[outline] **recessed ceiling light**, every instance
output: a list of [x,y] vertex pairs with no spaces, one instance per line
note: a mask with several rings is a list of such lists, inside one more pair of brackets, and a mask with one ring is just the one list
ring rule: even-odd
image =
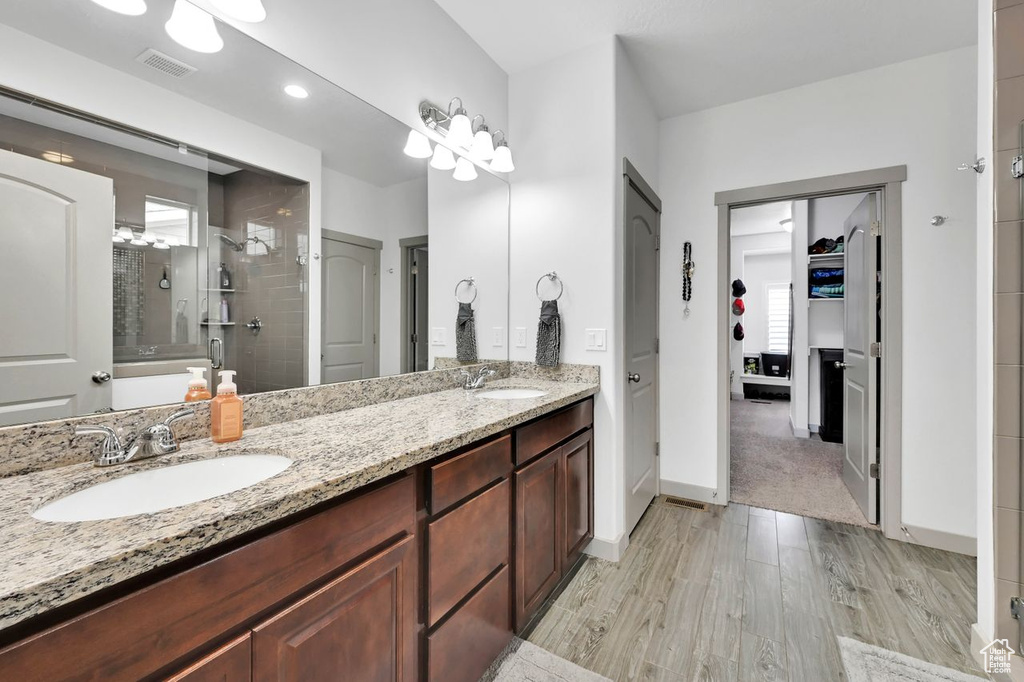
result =
[[261,0],[212,0],[212,4],[219,10],[233,19],[250,23],[256,23],[261,22],[266,19],[267,14]]
[[307,90],[301,86],[295,84],[285,85],[284,92],[290,96],[299,99],[306,99],[309,95]]
[[179,44],[191,50],[202,53],[215,53],[223,49],[224,43],[217,30],[213,16],[205,11],[185,0],[176,0],[170,19],[166,22],[165,27],[167,34]]
[[138,16],[144,14],[147,10],[147,6],[144,0],[91,0],[96,4],[115,12],[126,15],[133,16]]

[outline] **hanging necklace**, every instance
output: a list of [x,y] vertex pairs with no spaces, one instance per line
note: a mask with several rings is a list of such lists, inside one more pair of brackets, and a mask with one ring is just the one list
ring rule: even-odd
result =
[[692,280],[695,268],[695,265],[692,259],[692,247],[691,242],[685,241],[683,248],[682,272],[683,276],[682,291],[682,299],[686,304],[684,310],[684,316],[688,317],[690,313],[689,305],[692,295]]

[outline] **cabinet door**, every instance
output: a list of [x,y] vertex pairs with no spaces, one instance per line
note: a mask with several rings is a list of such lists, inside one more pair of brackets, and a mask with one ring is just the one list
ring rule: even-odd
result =
[[559,539],[561,526],[560,477],[562,448],[554,450],[515,473],[516,489],[516,548],[515,555],[516,583],[515,616],[516,630],[520,631],[555,586],[560,578],[562,549]]
[[568,571],[574,564],[593,536],[593,430],[588,430],[561,448],[562,456],[561,461],[563,494],[561,495],[563,508],[562,512],[564,533],[562,537],[562,572]]
[[251,634],[248,630],[245,634],[231,641],[178,673],[167,678],[167,682],[249,682],[252,676],[251,663]]
[[253,636],[253,681],[332,682],[343,679],[358,679],[362,682],[389,682],[413,680],[415,676],[416,594],[416,568],[415,537],[407,536],[402,540],[370,558],[254,629]]

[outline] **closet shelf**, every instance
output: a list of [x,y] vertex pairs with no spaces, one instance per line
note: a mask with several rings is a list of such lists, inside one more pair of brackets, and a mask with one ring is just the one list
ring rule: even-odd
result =
[[817,254],[808,254],[808,264],[811,265],[817,263],[838,261],[839,262],[843,262],[845,253],[841,252],[839,253]]
[[235,326],[236,322],[227,322],[209,321],[199,323],[201,326],[212,327],[220,327]]
[[230,289],[203,289],[201,290],[207,292],[224,293],[234,293],[237,291],[232,288]]
[[829,298],[808,298],[808,303],[815,302],[837,301],[841,302],[846,299],[843,297],[833,297]]

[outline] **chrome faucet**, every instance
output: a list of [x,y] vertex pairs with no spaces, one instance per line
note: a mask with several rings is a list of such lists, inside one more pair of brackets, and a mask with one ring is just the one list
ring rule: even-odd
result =
[[484,365],[475,376],[466,370],[461,370],[460,377],[464,380],[463,387],[466,390],[471,390],[478,389],[484,386],[486,380],[498,372]]
[[109,427],[100,425],[84,425],[76,427],[74,432],[75,436],[96,434],[104,436],[101,450],[94,458],[94,466],[110,466],[172,453],[179,450],[179,444],[173,432],[172,425],[177,420],[194,415],[194,409],[184,409],[170,415],[162,422],[147,427],[123,442],[116,432]]

